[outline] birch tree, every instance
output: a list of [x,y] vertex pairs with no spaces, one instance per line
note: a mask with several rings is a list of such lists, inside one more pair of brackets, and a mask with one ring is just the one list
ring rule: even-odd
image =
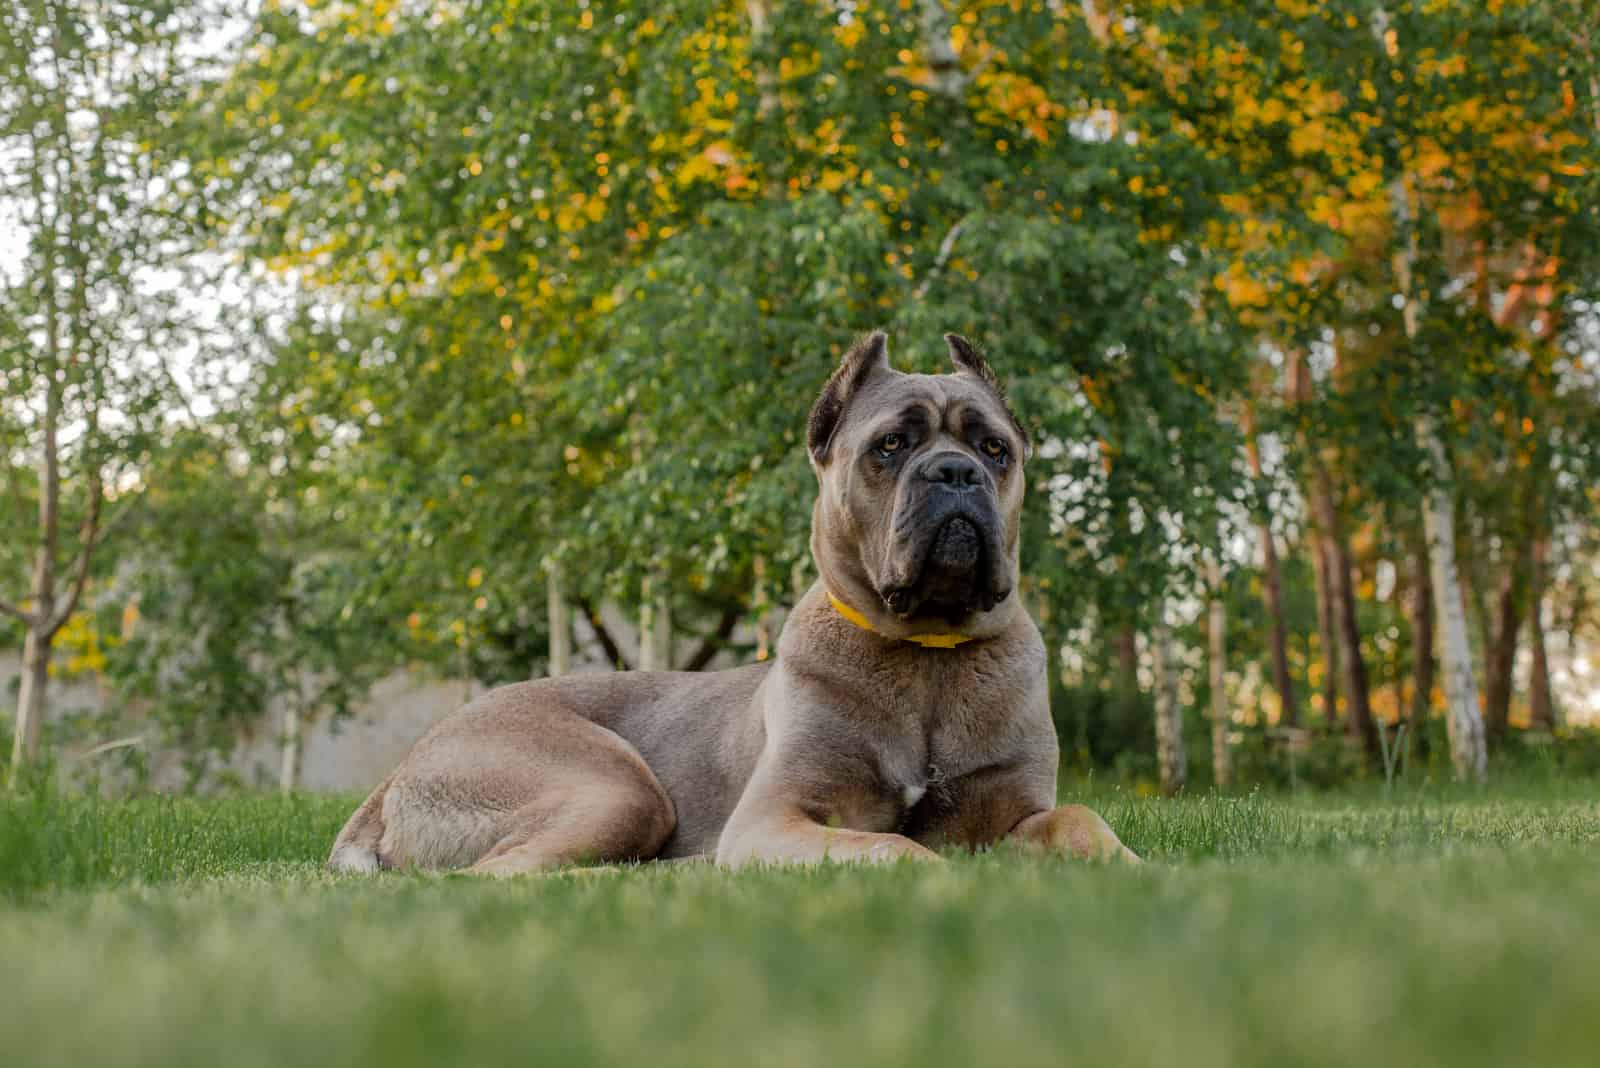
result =
[[15,223],[17,263],[0,263],[0,419],[7,450],[0,457],[9,486],[9,534],[0,548],[0,610],[23,629],[23,664],[11,761],[15,772],[38,758],[47,709],[52,649],[64,625],[83,603],[102,545],[125,518],[161,444],[162,419],[184,406],[186,389],[169,361],[188,347],[191,371],[199,378],[193,323],[172,297],[171,276],[187,245],[168,154],[151,151],[187,86],[183,40],[194,29],[193,12],[179,4],[153,13],[117,2],[97,5],[23,0],[0,9],[0,207]]
[[1183,718],[1177,651],[1170,626],[1165,617],[1165,603],[1159,603],[1155,610],[1150,630],[1150,652],[1152,665],[1156,722],[1157,762],[1161,792],[1169,797],[1181,793],[1187,781],[1187,755],[1184,743]]

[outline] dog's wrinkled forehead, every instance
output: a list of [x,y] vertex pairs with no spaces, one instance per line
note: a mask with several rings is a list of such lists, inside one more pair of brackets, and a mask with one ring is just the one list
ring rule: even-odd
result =
[[870,415],[891,416],[919,406],[943,413],[955,408],[980,412],[996,430],[1007,429],[1016,438],[1014,444],[1024,456],[1031,450],[1026,436],[1006,403],[1003,390],[988,363],[972,344],[957,334],[944,335],[956,372],[942,375],[905,374],[888,367],[886,336],[879,330],[858,340],[845,355],[812,409],[808,429],[808,446],[814,465],[828,460],[848,424],[865,426]]

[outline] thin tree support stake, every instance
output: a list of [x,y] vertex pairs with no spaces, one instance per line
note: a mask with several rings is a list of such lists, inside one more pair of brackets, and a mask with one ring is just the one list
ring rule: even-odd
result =
[[1158,604],[1150,634],[1152,647],[1155,689],[1156,738],[1161,790],[1167,797],[1179,793],[1185,785],[1187,776],[1186,755],[1183,742],[1182,710],[1178,693],[1178,668],[1171,633],[1164,616],[1165,599]]
[[1222,570],[1214,559],[1207,563],[1210,597],[1208,607],[1208,661],[1211,698],[1211,732],[1214,781],[1218,787],[1229,787],[1232,782],[1231,754],[1228,740],[1229,716],[1225,689],[1226,667],[1226,624]]
[[559,677],[571,671],[571,616],[560,565],[552,562],[546,566],[547,583],[549,646],[549,659],[548,672],[551,677]]

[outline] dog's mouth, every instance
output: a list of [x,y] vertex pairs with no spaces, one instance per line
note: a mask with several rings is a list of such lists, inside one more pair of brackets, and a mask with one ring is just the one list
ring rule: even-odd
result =
[[989,557],[995,550],[979,522],[965,515],[957,514],[944,521],[929,540],[912,580],[882,590],[882,597],[888,609],[903,620],[938,619],[957,625],[978,611],[988,611],[1010,594],[1008,590],[995,590],[990,575],[995,570]]

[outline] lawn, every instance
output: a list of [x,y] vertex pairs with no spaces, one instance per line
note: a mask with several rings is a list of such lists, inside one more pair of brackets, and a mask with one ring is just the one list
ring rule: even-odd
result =
[[327,877],[319,865],[353,798],[146,800],[112,803],[30,796],[0,801],[0,1061],[15,1065],[293,1065],[332,1061],[380,1064],[916,1065],[1595,1064],[1600,1038],[1600,922],[1594,849],[1600,844],[1600,810],[1587,783],[1477,794],[1435,790],[1386,801],[1380,796],[1155,800],[1108,793],[1094,801],[1148,864],[1138,869],[1035,862],[999,853],[940,866],[727,873],[693,866],[491,882],[456,876]]

